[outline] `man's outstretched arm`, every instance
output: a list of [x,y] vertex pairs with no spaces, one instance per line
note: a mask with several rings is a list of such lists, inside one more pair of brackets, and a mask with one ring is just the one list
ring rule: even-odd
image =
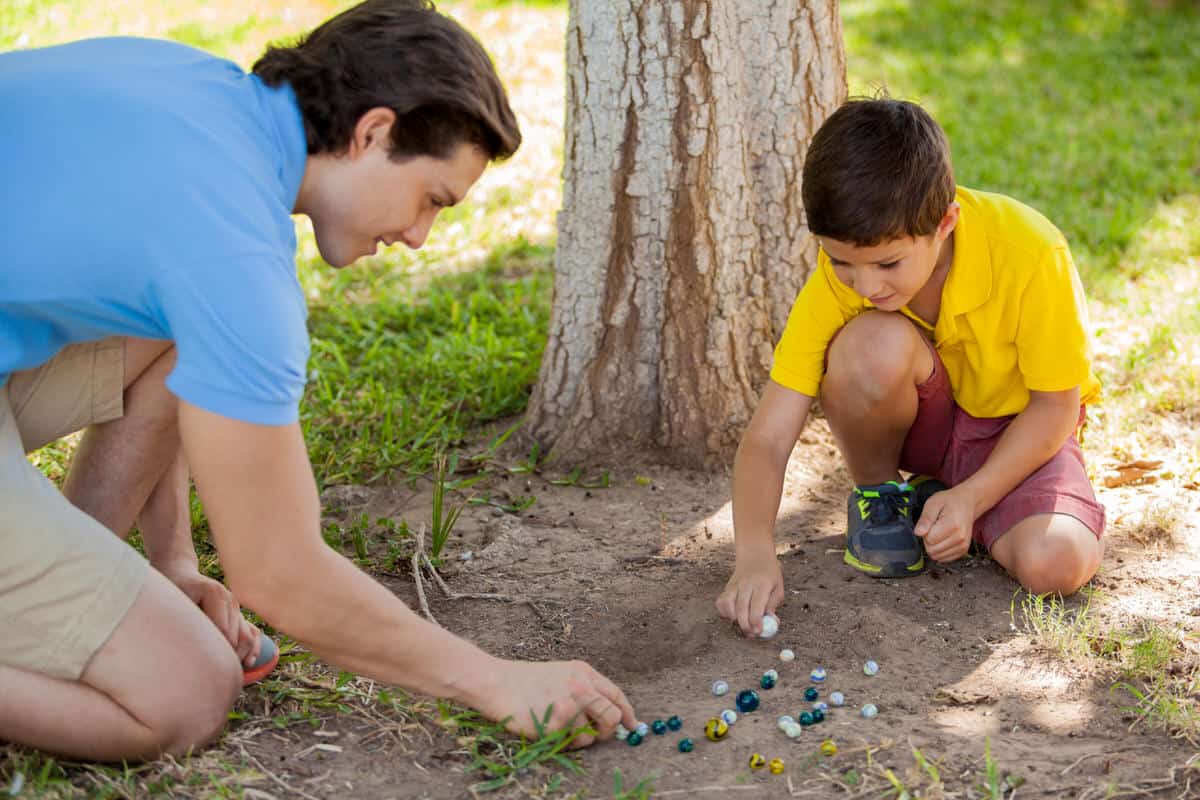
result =
[[207,514],[229,586],[242,603],[337,667],[424,694],[450,699],[475,708],[493,719],[512,717],[510,729],[533,734],[531,712],[540,716],[553,703],[552,729],[591,722],[603,738],[611,735],[617,723],[636,724],[632,707],[617,687],[583,662],[524,663],[501,660],[420,617],[380,584],[325,544],[321,536],[318,492],[299,425],[262,426],[229,419],[181,401],[180,426],[185,453]]

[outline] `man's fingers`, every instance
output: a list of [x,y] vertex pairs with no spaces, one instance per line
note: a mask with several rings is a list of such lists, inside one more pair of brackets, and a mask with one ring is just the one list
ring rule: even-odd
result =
[[637,719],[632,706],[623,691],[603,675],[597,672],[595,676],[595,683],[597,690],[619,713],[619,721],[632,730],[637,725]]
[[598,737],[603,739],[610,738],[622,717],[622,710],[605,696],[597,695],[586,707],[587,716],[591,719],[597,731]]

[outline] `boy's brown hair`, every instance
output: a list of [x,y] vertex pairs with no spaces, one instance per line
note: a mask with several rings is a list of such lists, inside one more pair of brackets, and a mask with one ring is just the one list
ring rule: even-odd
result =
[[933,235],[956,193],[948,140],[939,125],[922,108],[914,103],[886,98],[854,98],[842,105],[821,125],[810,144],[802,172],[802,198],[809,229],[814,234],[864,247],[899,238]]
[[357,120],[372,107],[388,107],[398,116],[392,127],[390,157],[398,161],[422,155],[448,159],[460,143],[478,146],[491,162],[508,158],[518,149],[522,137],[504,89],[488,55],[478,41],[457,22],[438,12],[431,0],[367,0],[327,20],[290,47],[270,47],[251,69],[269,85],[289,84],[296,95],[303,116],[309,155],[346,152]]

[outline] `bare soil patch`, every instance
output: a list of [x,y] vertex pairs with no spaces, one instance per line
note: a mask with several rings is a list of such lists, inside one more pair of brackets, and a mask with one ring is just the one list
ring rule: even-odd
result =
[[[859,575],[840,562],[848,480],[827,429],[819,419],[808,427],[791,460],[777,535],[787,590],[780,633],[774,640],[747,640],[716,615],[713,602],[734,564],[728,478],[627,460],[612,471],[610,488],[555,485],[563,472],[491,476],[472,490],[499,503],[525,495],[537,498],[527,510],[511,514],[492,505],[467,506],[448,547],[447,581],[455,592],[497,593],[531,601],[448,600],[427,585],[431,609],[440,623],[499,655],[528,659],[585,658],[624,688],[643,720],[682,716],[683,732],[651,737],[637,749],[616,741],[596,746],[580,755],[585,774],[567,779],[563,787],[590,797],[612,797],[614,769],[621,771],[626,789],[650,777],[657,796],[836,797],[891,789],[885,769],[913,788],[930,783],[929,773],[916,768],[913,747],[935,764],[948,796],[983,796],[985,738],[1000,770],[1025,780],[1016,796],[1090,797],[1110,786],[1141,795],[1185,796],[1193,745],[1137,723],[1129,693],[1111,688],[1114,679],[1040,649],[1023,626],[1017,585],[984,556],[939,566],[906,581],[877,581]],[[389,736],[363,721],[330,715],[322,736],[299,726],[246,737],[247,749],[288,783],[316,796],[465,798],[479,777],[462,772],[468,759],[452,733],[425,722]],[[1109,512],[1108,550],[1088,609],[1126,626],[1147,620],[1186,632],[1196,630],[1200,495],[1185,488],[1186,476],[1154,483],[1099,490]],[[382,488],[338,487],[327,491],[328,522],[344,523],[363,514],[416,524],[429,518],[430,492],[396,484]],[[769,667],[782,674],[778,687],[761,692],[762,708],[742,717],[720,744],[704,740],[703,723],[734,702],[710,694],[711,681],[723,677],[735,690],[754,687]],[[849,702],[793,742],[776,729],[776,718],[808,707],[802,696],[810,669],[820,664],[829,672],[821,694],[841,689]],[[533,771],[491,797],[538,796],[549,774]],[[786,760],[786,774],[776,776],[747,766],[752,751]],[[412,577],[400,570],[380,578],[416,608]],[[817,753],[823,738],[836,741],[841,752],[831,759]],[[697,742],[695,752],[681,755],[674,745],[683,734]],[[865,721],[857,711],[867,701],[879,707],[879,717]],[[860,668],[868,658],[880,663],[879,675],[867,678]],[[782,664],[777,655],[784,646],[796,651],[796,661]],[[342,747],[337,753],[311,747],[333,740]],[[850,769],[863,781],[848,786]]]

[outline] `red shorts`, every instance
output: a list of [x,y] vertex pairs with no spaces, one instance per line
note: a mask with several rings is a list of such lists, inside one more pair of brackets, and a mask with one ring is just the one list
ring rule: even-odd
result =
[[[903,445],[900,468],[909,472],[933,476],[950,486],[957,485],[975,473],[986,461],[1013,417],[975,418],[956,406],[944,366],[935,349],[930,345],[934,360],[934,372],[918,389],[919,402],[917,415]],[[1022,520],[1036,514],[1063,513],[1077,518],[1100,538],[1105,526],[1105,509],[1097,500],[1087,475],[1077,437],[1074,432],[1054,456],[975,521],[973,540],[989,550],[998,538]],[[1085,409],[1081,407],[1079,423],[1084,421]]]

